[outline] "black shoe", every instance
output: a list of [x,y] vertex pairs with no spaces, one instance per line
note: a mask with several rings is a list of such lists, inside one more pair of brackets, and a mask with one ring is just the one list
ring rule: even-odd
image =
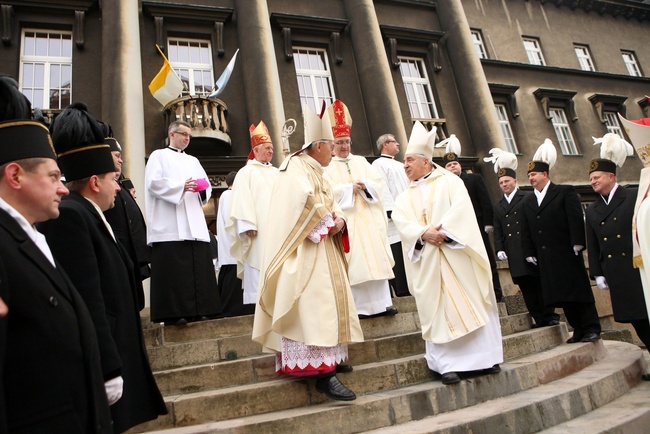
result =
[[641,377],[643,381],[650,381],[650,374],[643,374]]
[[336,372],[339,373],[348,373],[353,371],[353,366],[346,364],[337,364],[336,368]]
[[174,321],[166,321],[164,322],[165,326],[171,326],[169,325],[179,326],[183,326],[188,324],[188,322],[185,318],[181,318]]
[[383,313],[383,315],[388,316],[392,316],[397,314],[398,313],[398,309],[394,307],[390,307],[388,308],[387,308],[385,313]]
[[594,332],[588,332],[582,337],[581,342],[594,342],[600,339],[600,335]]
[[501,372],[501,368],[500,368],[499,364],[495,364],[490,368],[483,369],[482,373],[487,375],[491,374],[496,374]]
[[327,395],[330,399],[345,401],[351,401],[356,399],[356,395],[341,383],[335,375],[326,377],[318,378],[315,385],[316,390]]
[[567,340],[566,343],[569,344],[581,342],[582,338],[581,336],[576,336],[575,332],[572,337]]
[[442,374],[441,380],[443,384],[448,385],[454,384],[460,382],[461,380],[459,376],[456,372],[450,372]]
[[372,315],[360,314],[358,314],[358,318],[361,319],[368,319],[372,317]]
[[556,319],[549,321],[545,324],[548,326],[554,326],[559,325],[560,321]]

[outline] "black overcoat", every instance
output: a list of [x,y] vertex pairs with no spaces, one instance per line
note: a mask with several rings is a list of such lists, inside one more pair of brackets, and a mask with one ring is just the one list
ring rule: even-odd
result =
[[5,210],[0,210],[0,242],[2,246],[1,261],[5,275],[1,284],[5,288],[4,300],[9,308],[6,326],[6,340],[2,342],[5,360],[2,384],[6,398],[6,413],[10,432],[33,433],[112,433],[110,410],[107,403],[96,333],[88,309],[59,264],[55,268],[14,219]]
[[116,238],[125,248],[134,266],[135,280],[138,299],[138,306],[141,311],[144,308],[145,302],[142,280],[149,277],[150,248],[147,244],[146,237],[146,225],[142,213],[128,189],[122,188],[117,194],[113,208],[104,212],[105,217],[111,226]]
[[481,232],[484,233],[484,226],[493,224],[493,209],[492,204],[487,187],[483,179],[480,175],[463,171],[460,176],[466,187],[472,203]]
[[518,189],[509,204],[505,197],[493,205],[494,223],[494,242],[496,251],[504,251],[508,257],[509,270],[514,283],[518,285],[517,278],[525,276],[539,276],[538,268],[526,261],[522,249],[522,221],[524,217],[522,210],[522,205],[527,197],[533,193],[529,192],[524,192]]
[[637,189],[628,190],[619,185],[608,205],[600,197],[586,209],[587,240],[590,274],[593,278],[604,275],[609,287],[615,321],[628,322],[634,320],[648,319],[643,289],[639,271],[633,267],[632,258],[632,222],[637,194]]
[[137,299],[135,279],[131,262],[124,248],[114,240],[94,206],[78,193],[72,192],[61,202],[59,218],[38,225],[46,237],[54,256],[60,261],[89,308],[97,332],[101,353],[104,378],[109,379],[121,374],[124,381],[123,397],[111,407],[115,431],[120,432],[138,424],[166,413],[166,409],[150,368],[142,332]]
[[565,303],[575,302],[584,303],[593,303],[594,299],[589,278],[587,274],[582,253],[575,255],[573,248],[574,244],[586,247],[584,217],[578,196],[573,186],[550,184],[542,203],[538,206],[536,196],[532,194],[526,198],[522,207],[525,217],[522,223],[523,232],[522,241],[524,258],[532,256],[537,258],[541,281],[544,303],[548,306],[561,306]]

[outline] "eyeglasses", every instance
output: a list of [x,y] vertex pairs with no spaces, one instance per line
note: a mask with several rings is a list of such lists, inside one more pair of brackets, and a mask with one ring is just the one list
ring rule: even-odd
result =
[[193,137],[190,133],[179,131],[173,131],[173,133],[182,135],[183,136],[191,139]]
[[349,140],[342,140],[334,142],[336,146],[337,145],[339,146],[344,145],[350,145],[351,143],[352,142],[348,139]]

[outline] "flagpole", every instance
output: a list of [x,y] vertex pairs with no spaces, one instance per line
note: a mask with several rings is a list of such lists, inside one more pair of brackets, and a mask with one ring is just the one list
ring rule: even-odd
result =
[[169,62],[167,58],[158,44],[155,44],[156,47],[159,52],[162,56],[166,62]]

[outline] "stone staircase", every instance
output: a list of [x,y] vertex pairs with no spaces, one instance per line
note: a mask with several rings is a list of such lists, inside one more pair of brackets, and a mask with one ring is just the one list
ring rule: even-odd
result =
[[361,320],[366,342],[349,346],[349,353],[354,372],[339,375],[342,381],[357,394],[358,399],[348,403],[333,401],[315,391],[313,380],[278,377],[275,373],[275,356],[261,353],[261,347],[250,340],[253,316],[222,319],[191,324],[181,327],[164,327],[144,322],[146,339],[153,369],[170,414],[134,428],[132,432],[201,433],[225,432],[234,433],[352,433],[356,432],[417,433],[523,433],[544,431],[553,433],[648,432],[650,417],[650,384],[641,381],[641,374],[647,369],[643,351],[632,344],[612,341],[564,345],[569,334],[565,324],[533,330],[528,313],[508,314],[505,304],[499,304],[505,361],[500,374],[485,376],[467,376],[458,385],[446,386],[435,380],[423,357],[424,349],[414,299],[407,297],[395,299],[398,316]]

